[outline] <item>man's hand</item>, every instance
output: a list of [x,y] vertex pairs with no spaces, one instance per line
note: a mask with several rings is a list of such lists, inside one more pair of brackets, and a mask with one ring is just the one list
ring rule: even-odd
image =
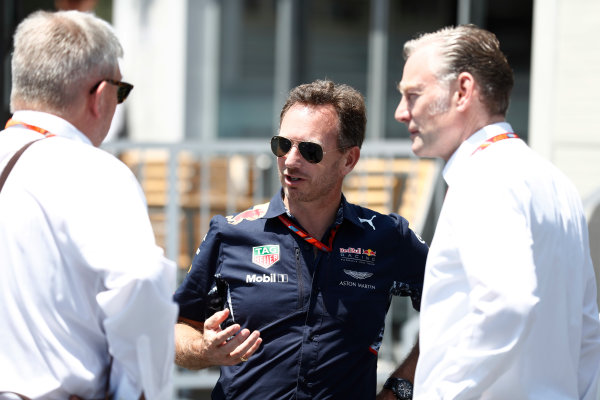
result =
[[183,319],[175,327],[175,336],[176,364],[189,369],[199,369],[211,366],[234,365],[247,360],[259,347],[262,342],[259,331],[251,332],[247,329],[242,329],[237,323],[222,330],[219,325],[226,320],[229,315],[228,309],[216,313],[205,321],[204,324]]
[[229,309],[225,310],[218,312],[205,321],[204,328],[203,338],[199,346],[199,352],[204,355],[205,360],[213,365],[234,365],[248,359],[258,348],[262,342],[259,331],[251,332],[247,329],[240,330],[240,325],[236,324],[230,326],[221,331],[220,324],[225,321],[229,314]]

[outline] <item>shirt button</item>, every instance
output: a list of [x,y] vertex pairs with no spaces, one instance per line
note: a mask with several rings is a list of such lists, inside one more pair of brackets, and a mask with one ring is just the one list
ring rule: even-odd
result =
[[309,340],[314,342],[318,341],[318,337],[320,336],[316,335],[311,335],[309,339]]

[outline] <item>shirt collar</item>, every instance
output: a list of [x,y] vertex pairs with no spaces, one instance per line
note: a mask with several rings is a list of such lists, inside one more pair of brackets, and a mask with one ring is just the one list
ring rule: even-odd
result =
[[356,211],[358,207],[348,202],[342,193],[342,200],[340,209],[338,212],[338,218],[343,218],[351,222],[358,227],[362,229],[366,229],[366,225],[359,220],[359,216],[357,215]]
[[[359,227],[364,228],[364,224],[361,224],[355,210],[342,194],[341,199],[340,206],[337,211],[334,224],[336,225],[342,223],[344,219],[348,220]],[[267,212],[263,218],[274,218],[282,214],[286,214],[287,211],[283,202],[283,189],[280,189],[272,198]]]
[[268,219],[278,217],[278,216],[286,213],[286,209],[283,200],[283,189],[280,189],[272,198],[270,202],[269,207],[264,217]]
[[21,111],[16,111],[11,118],[17,122],[21,122],[42,128],[54,135],[89,144],[92,144],[88,137],[67,121],[55,115],[38,111],[23,110]]
[[500,122],[494,124],[488,125],[477,131],[464,141],[452,155],[446,164],[442,173],[445,180],[449,187],[457,175],[457,172],[460,168],[470,157],[475,150],[483,143],[490,138],[503,133],[512,133],[514,132],[510,124],[506,122]]

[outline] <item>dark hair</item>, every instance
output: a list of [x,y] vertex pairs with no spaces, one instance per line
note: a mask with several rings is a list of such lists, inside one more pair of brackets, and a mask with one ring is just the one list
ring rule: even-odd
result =
[[493,33],[471,24],[454,27],[446,27],[432,33],[424,34],[404,44],[404,58],[407,59],[414,51],[422,46],[432,44],[436,46],[439,50],[441,58],[437,75],[439,80],[447,82],[456,78],[461,72],[468,72],[474,77],[481,87],[482,93],[482,100],[488,111],[493,115],[506,115],[514,82],[513,72],[505,56],[500,49],[499,41]]
[[294,104],[300,104],[314,106],[329,105],[333,106],[338,116],[338,147],[347,147],[356,146],[361,147],[365,136],[366,124],[366,112],[364,99],[360,92],[346,84],[337,84],[328,80],[316,80],[314,82],[300,85],[291,90],[285,104],[281,110],[279,125],[287,112]]

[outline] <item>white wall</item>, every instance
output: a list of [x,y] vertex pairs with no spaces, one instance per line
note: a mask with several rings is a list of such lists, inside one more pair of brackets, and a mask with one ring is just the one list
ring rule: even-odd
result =
[[123,80],[134,84],[134,89],[125,103],[121,106],[127,115],[130,140],[138,141],[151,141],[174,142],[184,139],[185,113],[186,57],[187,1],[149,0],[115,0],[113,4],[113,23],[124,49],[124,58],[121,65]]
[[[596,272],[596,283],[600,287],[600,218],[591,215],[600,205],[600,0],[535,0],[534,5],[530,110],[530,145],[560,168],[574,182],[583,200],[590,231],[590,249]],[[600,290],[597,298],[600,305]]]
[[535,0],[534,7],[529,135],[531,147],[550,160],[569,176],[576,186],[584,200],[600,189],[600,0]]

